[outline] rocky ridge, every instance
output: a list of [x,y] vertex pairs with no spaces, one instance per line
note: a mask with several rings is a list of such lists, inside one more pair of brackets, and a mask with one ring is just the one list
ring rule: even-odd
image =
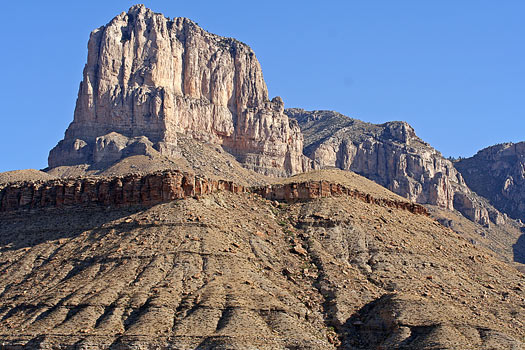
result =
[[472,157],[458,160],[454,164],[456,168],[460,171],[469,187],[482,196],[488,199],[492,205],[502,212],[506,213],[513,218],[525,221],[525,142],[518,143],[505,143],[485,148]]
[[219,145],[232,154],[245,166],[260,173],[281,176],[302,172],[309,168],[309,162],[302,154],[302,136],[296,122],[284,115],[284,103],[278,96],[270,101],[260,66],[253,51],[246,45],[234,39],[221,37],[207,32],[185,17],[169,19],[140,5],[135,5],[127,12],[117,16],[108,24],[93,31],[88,42],[88,57],[78,95],[73,121],[67,129],[64,139],[49,153],[49,166],[53,168],[58,166],[100,163],[110,163],[130,155],[148,155],[155,151],[167,156],[178,156],[177,133]]
[[451,210],[458,209],[465,217],[483,225],[504,224],[506,217],[469,189],[462,176],[455,168],[452,162],[444,158],[440,153],[418,137],[411,126],[405,122],[389,122],[382,124],[373,124],[354,119],[332,111],[310,111],[294,108],[284,110],[288,116],[298,121],[305,139],[304,152],[319,168],[336,168],[353,171],[372,180],[394,192],[417,203],[434,205]]

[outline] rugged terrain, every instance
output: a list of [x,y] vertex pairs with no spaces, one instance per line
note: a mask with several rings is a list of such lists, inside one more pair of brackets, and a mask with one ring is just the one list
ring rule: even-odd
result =
[[466,182],[470,188],[489,200],[498,210],[506,213],[513,218],[525,221],[525,142],[518,143],[505,143],[485,148],[472,157],[461,159],[454,163],[455,167],[461,172]]
[[[221,37],[207,32],[188,19],[182,18],[170,19],[139,4],[112,19],[111,23],[92,31],[88,45],[88,56],[78,97],[73,121],[68,128],[64,139],[50,152],[48,174],[60,177],[92,175],[114,175],[170,169],[196,172],[208,176],[222,176],[240,183],[251,184],[269,182],[266,178],[237,168],[244,167],[262,175],[285,176],[318,168],[336,167],[356,172],[415,202],[458,210],[467,218],[482,225],[504,224],[507,217],[469,189],[451,162],[417,136],[411,126],[403,122],[392,122],[376,125],[349,118],[336,112],[293,109],[284,110],[284,102],[278,97],[270,101],[260,66],[252,50],[246,45],[234,39]],[[303,150],[303,133],[306,141]]]
[[[0,284],[0,338],[5,348],[86,348],[269,349],[360,349],[383,348],[428,349],[519,349],[524,341],[525,277],[514,268],[424,214],[415,214],[407,210],[344,195],[289,202],[267,200],[257,194],[220,191],[193,198],[187,198],[149,206],[85,206],[11,211],[2,213],[0,231],[2,280]],[[406,201],[372,182],[351,173],[328,172],[326,180],[365,192],[372,191],[375,198]],[[322,180],[323,171],[287,180],[288,184]]]
[[292,118],[298,121],[305,139],[304,153],[322,167],[333,167],[356,172],[409,199],[417,202],[436,205],[449,209],[454,209],[454,193],[458,190],[466,190],[462,177],[455,169],[451,162],[443,158],[440,153],[417,137],[412,127],[404,122],[390,122],[379,125],[368,123],[330,111],[307,111],[299,109],[287,109],[286,113]]
[[187,18],[175,18],[171,20],[138,4],[112,19],[110,23],[93,31],[88,42],[88,57],[80,87],[73,121],[68,128],[64,139],[49,153],[50,168],[83,164],[109,164],[130,155],[151,155],[157,153],[168,156],[180,156],[177,133],[222,146],[248,168],[261,173],[282,176],[304,171],[310,166],[308,159],[302,155],[302,137],[299,127],[283,113],[284,103],[278,96],[270,101],[259,63],[253,51],[246,45],[234,39],[221,37],[207,32]]
[[432,205],[451,210],[457,209],[467,218],[482,225],[505,224],[506,216],[500,212],[469,188],[450,160],[446,159],[436,150],[417,136],[413,128],[405,122],[394,121],[381,124],[373,124],[354,119],[332,111],[308,111],[295,108],[284,111],[289,117],[298,121],[304,136],[304,153],[313,160],[316,167],[325,168],[337,168],[353,171],[370,179],[404,197],[419,203]]
[[73,118],[65,136],[49,154],[49,167],[43,171],[29,169],[0,174],[0,341],[3,349],[492,349],[525,349],[525,244],[522,224],[507,217],[522,218],[523,144],[506,144],[480,151],[475,157],[453,163],[419,138],[406,122],[370,124],[329,111],[286,110],[280,97],[270,100],[259,63],[250,47],[236,40],[208,33],[186,18],[169,19],[138,4],[91,33],[87,60]]

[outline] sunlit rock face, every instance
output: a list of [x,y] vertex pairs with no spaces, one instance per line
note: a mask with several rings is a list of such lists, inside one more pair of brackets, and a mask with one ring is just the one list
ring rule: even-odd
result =
[[[199,140],[221,145],[247,167],[268,175],[288,175],[303,171],[310,165],[302,153],[302,137],[298,125],[283,113],[285,103],[278,97],[270,101],[259,63],[250,47],[234,39],[221,37],[207,32],[187,18],[175,18],[171,20],[139,4],[112,19],[109,24],[92,31],[88,45],[88,57],[80,87],[73,121],[68,128],[64,139],[49,153],[49,167],[96,162],[102,153],[107,160],[118,158],[118,153],[141,137],[140,143],[150,145],[161,154],[172,155],[177,153],[177,134],[181,133]],[[114,142],[103,142],[109,139]]]
[[305,153],[321,168],[333,167],[356,172],[373,180],[396,193],[419,203],[431,204],[450,209],[454,209],[454,192],[470,192],[451,162],[443,157],[439,152],[416,136],[413,128],[406,122],[395,121],[382,124],[373,124],[350,118],[336,112],[328,111],[305,111],[301,109],[287,109],[286,114],[299,122],[305,138]]

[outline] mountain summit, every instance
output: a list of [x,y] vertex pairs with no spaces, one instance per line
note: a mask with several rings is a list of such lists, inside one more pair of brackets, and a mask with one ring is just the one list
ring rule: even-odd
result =
[[[187,18],[168,19],[137,4],[91,34],[88,58],[73,120],[63,140],[50,152],[48,172],[23,171],[0,174],[0,342],[3,350],[36,349],[180,349],[341,350],[397,349],[414,350],[451,349],[524,349],[525,338],[525,248],[522,222],[511,220],[466,185],[484,184],[486,169],[500,169],[498,183],[514,193],[523,188],[523,145],[498,147],[467,167],[464,181],[454,164],[418,137],[406,122],[366,123],[329,111],[285,110],[281,98],[270,100],[260,67],[251,49],[238,41],[209,34]],[[262,175],[283,176],[316,168],[341,168],[310,171],[283,179]],[[512,198],[514,208],[521,198],[518,193]]]
[[171,20],[140,5],[135,5],[126,13],[121,13],[104,26],[91,32],[88,47],[88,57],[78,95],[73,121],[68,128],[64,139],[49,153],[49,164],[51,168],[64,165],[111,163],[129,155],[159,152],[167,156],[177,155],[178,133],[198,140],[220,145],[246,167],[260,173],[277,176],[288,175],[304,171],[309,161],[302,154],[302,136],[297,123],[285,116],[282,98],[276,97],[270,101],[259,63],[250,47],[234,39],[221,37],[207,32],[187,18],[175,18]]

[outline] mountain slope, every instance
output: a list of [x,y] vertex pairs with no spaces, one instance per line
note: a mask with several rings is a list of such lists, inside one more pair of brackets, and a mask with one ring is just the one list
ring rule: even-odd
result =
[[300,109],[286,109],[285,113],[291,118],[298,121],[305,140],[304,154],[313,160],[317,167],[324,168],[336,167],[345,170],[351,170],[372,180],[396,193],[417,203],[434,205],[451,210],[457,209],[468,219],[485,226],[505,223],[506,217],[469,188],[451,161],[444,158],[440,153],[418,137],[411,126],[404,122],[389,122],[382,124],[373,124],[350,118],[339,113],[331,111],[307,111]]
[[[86,207],[9,212],[0,214],[0,268],[4,277],[0,282],[0,339],[7,350],[22,346],[37,348],[79,347],[113,348],[250,349],[328,349],[332,348],[365,349],[381,347],[411,349],[492,349],[496,342],[500,349],[519,348],[524,340],[525,279],[523,274],[424,215],[418,215],[405,210],[369,203],[347,196],[331,197],[286,204],[266,200],[254,194],[220,192],[146,207]],[[369,188],[377,195],[400,198],[363,178],[344,177],[339,181],[364,192]],[[324,176],[319,172],[310,175],[317,181]],[[329,181],[338,180],[332,173]]]
[[112,163],[98,164],[87,164],[68,166],[61,166],[45,170],[47,174],[61,178],[65,178],[89,176],[116,176],[130,174],[145,174],[165,170],[175,170],[192,173],[215,179],[228,179],[242,185],[255,185],[268,183],[272,178],[266,176],[246,168],[220,146],[195,140],[182,134],[177,134],[177,153],[170,156],[165,156],[155,151],[148,155],[130,155]]
[[288,116],[298,121],[305,139],[304,153],[321,167],[335,167],[356,172],[403,196],[419,203],[432,204],[449,209],[454,209],[454,194],[458,189],[468,191],[461,177],[450,162],[442,157],[441,154],[417,137],[413,129],[406,122],[390,122],[379,125],[363,122],[332,111],[306,111],[299,109],[286,109]]

